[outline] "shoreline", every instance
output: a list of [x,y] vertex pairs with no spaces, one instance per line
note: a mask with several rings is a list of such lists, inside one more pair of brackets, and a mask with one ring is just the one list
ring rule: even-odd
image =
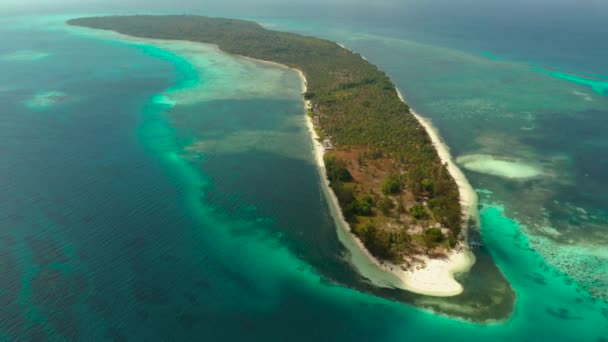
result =
[[[337,231],[339,239],[350,252],[350,262],[360,274],[376,286],[398,288],[419,294],[440,297],[454,296],[463,292],[464,288],[453,276],[458,273],[467,272],[474,264],[475,258],[465,241],[460,243],[456,248],[452,249],[445,259],[432,259],[426,256],[419,256],[423,263],[414,269],[406,270],[389,262],[381,261],[374,257],[357,237],[350,231],[350,226],[344,218],[337,198],[330,187],[323,158],[325,151],[318,139],[312,120],[307,113],[311,105],[310,101],[304,99],[306,111],[305,115],[307,128],[312,140],[314,156],[321,179],[323,191],[327,197],[334,221],[339,227]],[[458,185],[461,204],[463,208],[465,230],[470,218],[476,218],[477,206],[477,195],[462,172],[454,163],[447,147],[441,140],[438,133],[429,121],[412,111],[412,113],[430,136],[442,162],[448,164],[448,170]],[[295,68],[291,68],[297,72],[301,80],[303,92],[307,92],[307,81],[303,72]],[[398,95],[401,101],[405,103],[400,91],[396,89]]]
[[[410,111],[427,132],[429,135],[433,143],[442,162],[447,164],[449,173],[455,181],[459,189],[460,195],[460,202],[463,210],[465,225],[466,228],[466,221],[472,218],[478,221],[478,211],[477,207],[478,201],[477,194],[460,168],[455,163],[450,153],[449,148],[442,140],[437,129],[433,125],[430,119],[423,117],[417,113],[410,107]],[[396,89],[399,98],[404,104],[406,102],[399,89]],[[462,231],[466,233],[466,230]]]

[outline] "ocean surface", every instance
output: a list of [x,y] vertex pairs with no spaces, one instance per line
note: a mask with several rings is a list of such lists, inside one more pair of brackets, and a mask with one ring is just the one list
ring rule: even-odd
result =
[[[560,53],[518,40],[494,42],[491,28],[484,31],[485,39],[471,32],[402,24],[398,21],[356,21],[354,17],[310,20],[309,13],[254,18],[268,26],[333,39],[361,53],[388,73],[417,112],[432,119],[481,197],[480,233],[485,246],[476,252],[479,261],[471,275],[462,279],[468,291],[461,298],[442,300],[374,288],[350,268],[321,188],[304,119],[300,80],[293,71],[226,55],[210,46],[181,42],[142,41],[63,26],[63,18],[31,17],[0,20],[0,148],[3,158],[0,169],[0,340],[127,340],[386,341],[423,339],[427,341],[605,341],[608,337],[607,268],[608,162],[602,153],[608,145],[608,99],[606,91],[608,51],[600,40],[577,43],[579,52],[588,49],[589,59],[566,48]],[[484,316],[499,321],[483,324],[464,321],[458,317],[478,318]],[[505,277],[517,297],[513,304]],[[503,32],[498,20],[494,30]]]

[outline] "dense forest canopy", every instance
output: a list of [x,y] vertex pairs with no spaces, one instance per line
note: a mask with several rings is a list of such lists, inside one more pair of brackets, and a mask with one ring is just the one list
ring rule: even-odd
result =
[[[108,30],[143,38],[184,40],[215,44],[225,52],[279,63],[301,70],[307,78],[308,90],[304,97],[312,102],[317,127],[324,137],[330,138],[336,150],[328,154],[327,167],[331,185],[354,232],[376,256],[397,261],[418,241],[427,241],[426,247],[433,247],[443,241],[438,225],[449,230],[448,240],[452,246],[461,233],[462,215],[457,185],[442,163],[428,134],[412,114],[408,106],[399,99],[394,85],[385,73],[359,55],[328,40],[269,30],[256,23],[247,21],[182,15],[184,16],[126,16],[71,19],[68,24]],[[380,179],[378,187],[363,185],[363,178],[376,177],[378,170],[391,174],[385,179]],[[407,231],[412,224],[423,226],[428,232],[418,234],[419,239]],[[356,157],[342,156],[351,149],[360,151]],[[366,159],[378,167],[372,172],[366,165]],[[396,222],[402,228],[394,229]]]

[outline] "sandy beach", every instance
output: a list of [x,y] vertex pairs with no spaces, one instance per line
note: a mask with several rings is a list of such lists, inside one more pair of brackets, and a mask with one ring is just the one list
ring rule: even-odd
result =
[[[474,263],[474,255],[468,250],[468,246],[465,241],[452,250],[445,259],[432,259],[422,256],[422,263],[416,268],[409,270],[404,270],[399,266],[386,262],[381,262],[369,253],[360,240],[351,232],[350,227],[343,217],[337,198],[329,186],[323,157],[324,150],[315,131],[311,118],[306,114],[306,122],[313,141],[315,161],[318,167],[323,186],[323,190],[328,199],[332,213],[338,226],[338,237],[350,252],[350,262],[360,274],[377,286],[401,288],[416,293],[433,296],[453,296],[462,293],[463,286],[454,279],[454,274],[468,271]],[[454,163],[447,147],[441,140],[437,131],[430,122],[417,114],[413,113],[430,136],[442,161],[448,164],[448,170],[458,185],[466,223],[469,218],[476,218],[477,202],[476,194],[462,172]],[[296,69],[301,79],[303,92],[307,90],[307,81],[302,71]],[[310,109],[310,102],[306,100],[306,110]],[[405,102],[399,91],[399,98]]]

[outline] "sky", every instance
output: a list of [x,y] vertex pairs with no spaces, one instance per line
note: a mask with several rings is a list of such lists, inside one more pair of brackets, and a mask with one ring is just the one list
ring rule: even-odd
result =
[[574,9],[585,10],[603,8],[608,8],[607,0],[375,0],[371,1],[367,0],[168,0],[27,0],[0,0],[0,9],[15,8],[31,8],[38,7],[42,9],[63,8],[85,9],[91,6],[97,8],[114,8],[118,9],[137,8],[145,9],[176,8],[191,9],[207,7],[256,7],[279,6],[313,6],[322,4],[329,6],[350,6],[384,8],[408,7],[415,8],[426,8],[437,9],[441,7],[471,9],[476,7],[495,8],[539,8],[548,10],[552,9]]
[[434,31],[447,35],[459,34],[452,29],[457,26],[466,31],[481,31],[490,24],[505,31],[515,33],[552,30],[558,25],[576,34],[599,36],[607,33],[608,0],[0,0],[0,17],[19,14],[204,14],[212,16],[231,17],[250,19],[299,19],[309,17],[315,21],[337,27],[341,23],[356,23],[362,27],[376,27],[384,25],[384,29],[400,31],[416,29],[422,31]]

